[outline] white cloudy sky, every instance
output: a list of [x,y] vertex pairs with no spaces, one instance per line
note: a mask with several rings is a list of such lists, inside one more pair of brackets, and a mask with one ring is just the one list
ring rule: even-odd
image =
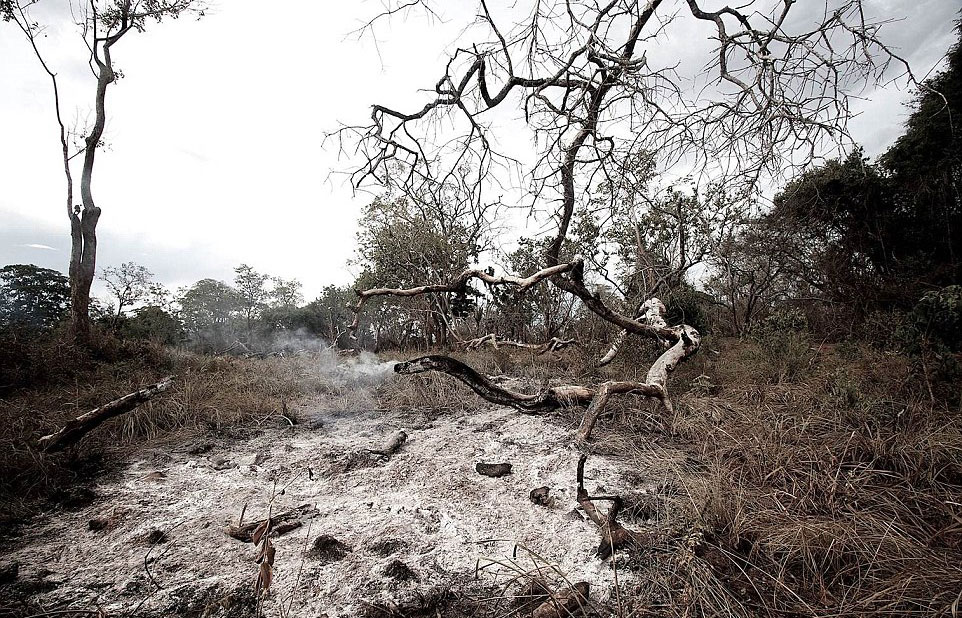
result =
[[[230,281],[233,267],[243,261],[262,271],[303,281],[308,299],[328,283],[345,284],[354,278],[349,266],[358,215],[365,200],[328,173],[345,165],[322,149],[322,134],[343,122],[362,122],[373,102],[413,106],[425,96],[418,88],[431,88],[443,67],[446,52],[475,13],[472,0],[438,2],[440,21],[419,14],[378,29],[377,41],[350,35],[362,22],[378,12],[381,2],[334,2],[322,0],[213,0],[203,20],[179,19],[127,37],[115,47],[114,60],[125,76],[108,94],[107,150],[98,155],[94,181],[95,198],[101,207],[99,267],[134,261],[145,265],[173,288],[207,276]],[[50,83],[13,24],[0,24],[0,264],[30,262],[65,271],[69,248],[58,140],[52,113]],[[954,39],[952,29],[959,7],[957,0],[865,0],[871,14],[899,20],[882,31],[922,76],[935,66]],[[94,84],[86,65],[85,49],[69,19],[66,0],[40,0],[35,16],[49,25],[41,45],[61,78],[67,119],[88,117]],[[881,152],[899,133],[908,93],[893,86],[868,94],[852,132],[871,155]],[[668,40],[661,52],[690,53],[690,42]]]

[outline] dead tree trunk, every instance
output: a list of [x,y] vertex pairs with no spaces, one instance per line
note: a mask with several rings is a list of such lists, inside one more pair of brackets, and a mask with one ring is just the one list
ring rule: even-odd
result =
[[39,444],[47,453],[59,451],[77,442],[89,432],[97,427],[107,420],[130,411],[142,403],[167,390],[172,382],[173,377],[168,377],[156,383],[112,401],[70,421],[56,433],[39,438]]
[[95,122],[85,140],[84,157],[81,178],[81,197],[83,208],[75,207],[71,217],[71,260],[69,271],[71,290],[71,314],[70,331],[76,341],[85,342],[89,339],[90,321],[89,315],[90,289],[95,275],[97,245],[96,228],[102,212],[93,199],[92,180],[94,164],[97,151],[100,146],[106,122],[106,99],[107,89],[116,79],[111,57],[111,47],[130,30],[129,16],[124,15],[122,25],[114,34],[104,37],[96,36],[96,14],[93,44],[91,48],[91,66],[95,68],[97,83],[95,95]]
[[543,414],[567,405],[588,404],[594,395],[594,390],[580,386],[560,386],[548,388],[540,393],[531,395],[514,392],[497,385],[467,365],[450,357],[441,355],[429,355],[396,364],[394,368],[396,373],[407,375],[435,371],[451,375],[467,385],[482,398],[495,404],[509,406],[527,414]]
[[510,406],[526,414],[541,415],[566,406],[589,405],[577,437],[582,442],[588,439],[598,417],[603,411],[611,395],[633,393],[658,399],[670,410],[665,383],[668,371],[675,366],[670,360],[663,360],[666,356],[679,357],[684,353],[685,344],[680,342],[659,358],[649,373],[649,378],[656,381],[651,383],[623,381],[610,381],[593,388],[577,385],[565,385],[550,387],[537,394],[518,393],[495,384],[461,361],[442,355],[430,355],[395,364],[395,373],[407,375],[435,371],[451,375],[465,384],[485,400],[500,405]]
[[668,377],[678,363],[697,351],[700,344],[700,336],[696,330],[686,325],[668,328],[663,319],[664,305],[656,298],[647,303],[646,320],[645,325],[660,334],[672,335],[674,340],[670,343],[670,347],[655,360],[648,372],[646,382],[616,381],[605,382],[595,388],[576,385],[567,385],[551,387],[533,395],[514,392],[494,384],[469,366],[450,357],[439,355],[430,355],[399,363],[395,367],[395,372],[402,374],[411,374],[436,371],[453,376],[464,383],[485,400],[501,405],[507,405],[527,414],[542,414],[564,406],[579,405],[589,405],[577,435],[578,442],[587,441],[598,418],[604,410],[611,395],[633,393],[658,399],[667,410],[672,410],[667,388]]

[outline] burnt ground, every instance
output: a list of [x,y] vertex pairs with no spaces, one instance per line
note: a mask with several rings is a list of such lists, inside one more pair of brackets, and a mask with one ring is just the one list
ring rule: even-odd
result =
[[[570,444],[576,427],[563,420],[520,415],[511,409],[468,409],[437,417],[416,413],[372,411],[316,412],[324,407],[304,403],[297,426],[270,421],[247,436],[213,436],[140,452],[117,473],[98,480],[71,509],[55,509],[22,529],[15,545],[6,547],[0,568],[0,615],[27,615],[54,612],[117,616],[250,616],[256,611],[254,546],[227,535],[228,527],[303,506],[297,526],[277,536],[273,584],[260,609],[267,615],[313,616],[502,615],[510,613],[516,588],[536,576],[559,588],[577,580],[591,583],[591,604],[600,615],[615,603],[613,567],[595,557],[599,531],[576,514],[574,471],[579,454]],[[609,492],[646,490],[634,479],[630,488],[618,485],[633,476],[619,460],[593,455],[587,466],[586,481]],[[408,441],[390,459],[370,454],[398,429],[407,431]],[[476,463],[512,463],[512,473],[496,479],[476,473]],[[549,500],[530,501],[532,489],[549,487]],[[633,576],[620,572],[622,586]]]

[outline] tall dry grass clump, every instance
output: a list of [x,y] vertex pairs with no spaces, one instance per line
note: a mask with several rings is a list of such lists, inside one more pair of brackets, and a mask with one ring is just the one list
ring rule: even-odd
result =
[[641,407],[629,411],[622,423],[616,415],[594,447],[631,459],[640,480],[660,482],[659,509],[649,512],[648,525],[662,529],[662,542],[638,563],[643,583],[626,592],[642,615],[685,616],[958,616],[962,584],[962,419],[956,398],[933,399],[930,388],[908,357],[853,344],[809,346],[783,366],[800,368],[787,373],[772,370],[769,353],[755,342],[725,340],[708,343],[718,354],[704,354],[679,372],[689,391],[678,400],[672,418]]
[[[90,348],[81,350],[56,338],[5,339],[0,358],[5,387],[0,397],[0,522],[19,522],[45,500],[67,505],[82,498],[82,485],[111,461],[149,442],[181,438],[200,432],[224,432],[250,421],[267,420],[285,412],[287,403],[329,389],[329,380],[318,369],[318,359],[308,356],[259,359],[201,356],[149,343],[119,340],[100,333]],[[57,430],[69,419],[172,374],[176,376],[170,389],[163,395],[97,428],[67,453],[51,456],[39,452],[36,439]]]

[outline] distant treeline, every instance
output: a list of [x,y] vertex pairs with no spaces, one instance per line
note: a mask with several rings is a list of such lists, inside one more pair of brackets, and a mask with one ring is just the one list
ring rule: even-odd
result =
[[[656,295],[668,304],[670,323],[685,321],[705,333],[751,336],[775,328],[813,333],[824,339],[864,338],[937,341],[939,348],[957,352],[962,342],[962,89],[962,51],[957,43],[949,52],[947,70],[928,80],[917,96],[903,135],[874,163],[857,150],[845,159],[830,161],[788,182],[766,210],[717,186],[655,189],[654,157],[631,170],[638,197],[621,206],[605,202],[610,219],[596,221],[592,205],[615,195],[611,185],[599,184],[577,212],[561,259],[582,256],[599,275],[591,282],[610,305],[631,316],[645,299]],[[522,342],[541,342],[556,336],[603,341],[614,334],[573,298],[545,282],[521,294],[507,287],[488,289],[475,281],[456,293],[430,294],[410,298],[376,297],[365,305],[356,330],[352,332],[354,289],[409,287],[453,281],[466,267],[479,261],[497,264],[499,271],[525,276],[543,267],[544,239],[524,238],[507,250],[489,219],[469,216],[459,203],[426,203],[387,194],[367,205],[362,215],[355,262],[361,274],[351,287],[327,286],[319,297],[305,304],[299,282],[259,273],[247,265],[238,266],[232,283],[205,279],[172,294],[156,283],[145,267],[130,263],[101,272],[110,296],[96,308],[99,323],[126,337],[153,339],[218,352],[238,343],[254,350],[297,336],[323,340],[325,345],[374,349],[446,346],[457,340],[488,334]],[[0,268],[0,324],[20,328],[49,329],[65,318],[69,301],[68,281],[62,274],[28,264]]]

